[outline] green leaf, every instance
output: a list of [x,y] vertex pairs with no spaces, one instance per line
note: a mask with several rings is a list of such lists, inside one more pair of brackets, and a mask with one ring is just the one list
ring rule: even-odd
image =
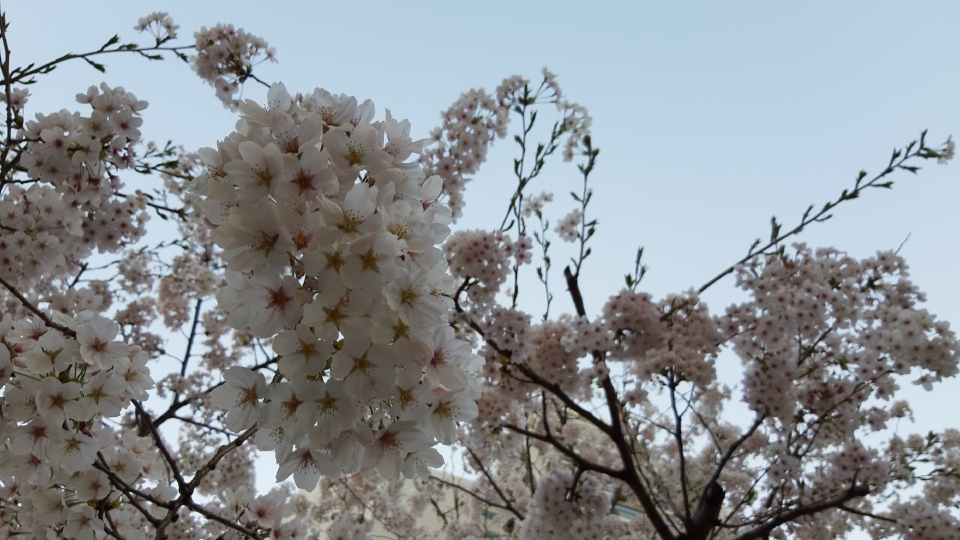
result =
[[779,237],[780,232],[781,228],[781,224],[777,222],[777,221],[774,215],[771,219],[771,231],[770,240],[771,242],[776,241]]
[[85,57],[83,59],[91,66],[102,73],[105,73],[105,66],[103,65],[93,61]]
[[119,42],[119,36],[115,34],[115,35],[108,40],[100,49],[101,52],[110,46],[115,44]]

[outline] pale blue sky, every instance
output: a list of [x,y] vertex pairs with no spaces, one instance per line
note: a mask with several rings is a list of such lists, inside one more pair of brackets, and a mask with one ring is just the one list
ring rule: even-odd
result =
[[[135,19],[155,10],[169,11],[186,39],[200,26],[228,22],[267,39],[277,50],[278,64],[263,64],[256,74],[267,81],[282,80],[291,91],[323,88],[367,98],[413,124],[414,135],[425,136],[459,93],[472,87],[494,88],[503,77],[516,73],[535,79],[544,65],[557,73],[568,98],[587,106],[593,118],[594,141],[601,151],[594,182],[596,192],[592,215],[601,221],[583,282],[588,309],[595,313],[621,283],[638,245],[644,245],[650,270],[643,286],[656,296],[698,286],[742,255],[755,237],[767,235],[771,213],[792,225],[810,202],[821,204],[851,185],[858,170],[881,170],[893,146],[902,146],[928,127],[932,144],[960,134],[960,2],[595,2],[370,2],[87,2],[6,0],[14,64],[47,60],[65,52],[95,49],[114,33],[133,40]],[[835,218],[804,233],[801,239],[812,245],[833,245],[860,257],[898,246],[910,234],[901,252],[911,266],[913,279],[929,294],[929,310],[960,327],[960,292],[957,288],[960,163],[939,167],[931,163],[915,178],[901,173],[892,192],[874,192],[837,210]],[[63,67],[34,89],[30,112],[76,107],[73,95],[101,81],[124,86],[152,104],[145,113],[144,136],[160,141],[170,138],[190,148],[211,145],[231,131],[237,117],[220,106],[209,89],[177,60],[151,64],[137,57],[106,57],[106,76],[80,63]],[[484,172],[468,186],[463,228],[491,228],[499,224],[511,185],[513,142],[498,143]],[[908,389],[917,398],[918,430],[960,426],[960,382],[954,379],[929,394]],[[557,199],[548,209],[555,222],[574,205],[564,194],[577,187],[576,169],[549,164],[534,192],[553,191]],[[729,279],[705,296],[715,312],[736,298]],[[532,280],[524,297],[533,314],[541,313],[541,292]],[[556,279],[557,310],[571,310]],[[264,90],[250,86],[247,96],[262,101]]]

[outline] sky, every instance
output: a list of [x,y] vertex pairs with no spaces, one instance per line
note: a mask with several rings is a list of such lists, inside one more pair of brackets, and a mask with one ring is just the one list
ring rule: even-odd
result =
[[[412,123],[414,136],[426,137],[443,111],[466,89],[483,87],[492,91],[504,77],[517,73],[537,82],[543,66],[557,74],[567,98],[589,108],[594,141],[601,152],[591,183],[596,193],[587,215],[600,221],[582,279],[588,313],[596,313],[621,286],[639,245],[650,268],[641,287],[657,297],[699,286],[745,254],[755,237],[768,237],[771,214],[787,225],[795,224],[809,204],[821,205],[851,186],[859,170],[880,171],[894,147],[905,145],[927,128],[932,145],[960,132],[959,3],[868,1],[830,2],[602,2],[538,1],[302,2],[196,1],[132,2],[3,0],[0,8],[8,13],[13,64],[47,61],[64,53],[96,49],[116,32],[124,41],[137,40],[136,20],[152,11],[167,11],[179,25],[184,44],[198,28],[226,21],[264,38],[276,49],[279,63],[259,65],[255,73],[266,81],[283,81],[291,93],[321,87],[375,101],[379,115],[386,108]],[[901,246],[915,283],[928,294],[927,310],[960,326],[960,292],[957,285],[960,184],[960,162],[940,167],[928,161],[919,175],[897,174],[893,191],[877,190],[839,207],[830,221],[810,227],[798,239],[812,246],[833,246],[860,258]],[[206,85],[178,60],[152,63],[132,55],[105,57],[105,76],[80,62],[63,66],[34,87],[29,111],[77,110],[74,95],[101,81],[123,86],[151,104],[144,114],[144,136],[159,141],[171,139],[189,149],[213,145],[232,130],[237,116],[223,108]],[[498,227],[512,189],[513,142],[498,141],[485,168],[467,188],[465,212],[458,229]],[[912,386],[902,394],[915,403],[918,431],[960,426],[960,381],[952,379],[928,394]],[[558,162],[549,164],[529,192],[552,191],[556,199],[546,210],[554,223],[575,206],[566,194],[580,185],[575,167]],[[559,278],[566,252],[554,235],[554,313],[573,311]],[[715,313],[740,297],[728,277],[703,295]],[[530,271],[521,286],[521,303],[536,315],[543,311],[542,291]],[[735,384],[739,376],[737,360],[722,359],[717,370]],[[263,103],[266,90],[249,85],[244,96]]]

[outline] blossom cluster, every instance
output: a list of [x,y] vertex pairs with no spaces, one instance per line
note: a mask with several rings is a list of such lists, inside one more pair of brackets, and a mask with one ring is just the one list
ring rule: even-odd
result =
[[914,382],[929,388],[930,383],[957,374],[958,344],[948,325],[917,305],[925,298],[909,280],[905,261],[894,253],[884,252],[861,262],[833,249],[811,249],[798,244],[795,257],[758,259],[738,270],[738,283],[756,299],[750,304],[731,307],[723,324],[733,337],[733,344],[746,365],[744,378],[745,400],[752,409],[791,424],[798,406],[803,410],[823,413],[838,408],[846,415],[856,415],[856,407],[873,395],[887,401],[897,388],[893,375],[910,375],[915,369],[921,373]]
[[563,151],[564,161],[573,160],[574,152],[583,137],[588,134],[592,121],[584,106],[561,99],[561,91],[554,75],[544,68],[544,79],[537,92],[531,92],[529,80],[516,75],[504,79],[493,95],[482,89],[473,89],[462,94],[458,100],[442,113],[442,124],[431,132],[431,137],[437,144],[422,153],[420,160],[428,175],[439,175],[443,180],[442,188],[454,220],[462,214],[464,204],[463,197],[466,184],[486,160],[489,148],[495,140],[506,136],[511,113],[525,114],[525,107],[546,101],[555,104],[562,117],[554,127],[553,136],[558,138],[562,133],[567,136]]
[[561,470],[543,476],[538,483],[530,511],[520,526],[520,537],[529,540],[547,540],[557,538],[569,538],[573,540],[599,540],[618,536],[622,525],[609,513],[610,503],[609,494],[604,492],[601,481],[591,474],[584,475],[580,483],[578,492],[570,494],[569,489],[574,478],[570,472]]
[[233,111],[237,110],[238,102],[235,97],[240,91],[242,84],[251,77],[254,65],[263,60],[275,61],[275,50],[269,46],[265,40],[240,29],[235,29],[231,24],[219,24],[211,28],[204,28],[194,34],[196,41],[196,54],[192,59],[192,65],[198,76],[214,87],[218,98],[222,101],[225,107]]
[[[960,345],[947,324],[920,307],[925,296],[909,281],[905,261],[888,251],[860,261],[833,249],[813,250],[798,243],[792,256],[781,253],[755,257],[736,269],[737,282],[752,298],[732,306],[719,316],[711,315],[694,292],[654,300],[649,294],[626,289],[609,299],[597,320],[566,316],[534,324],[524,312],[499,306],[495,298],[507,276],[507,251],[495,234],[472,232],[456,234],[447,253],[454,275],[462,285],[458,298],[465,310],[456,319],[482,338],[481,354],[488,360],[480,374],[483,388],[478,417],[470,423],[468,445],[503,467],[500,488],[515,494],[535,491],[523,474],[511,476],[510,450],[494,451],[488,432],[508,426],[529,425],[533,417],[543,426],[533,444],[541,448],[544,440],[576,441],[579,457],[616,468],[619,459],[586,442],[602,435],[587,424],[574,428],[559,403],[551,404],[550,394],[587,404],[597,397],[596,385],[608,377],[617,381],[628,414],[656,415],[658,407],[647,395],[688,387],[703,415],[715,415],[730,392],[719,385],[715,366],[724,345],[729,345],[744,364],[743,399],[757,417],[759,443],[750,442],[745,456],[762,456],[764,465],[752,474],[763,476],[762,488],[794,505],[810,504],[858,488],[882,494],[894,477],[911,485],[917,474],[896,475],[889,469],[894,457],[857,442],[864,432],[885,429],[888,420],[904,417],[903,402],[891,401],[903,376],[925,388],[957,373]],[[685,472],[677,468],[674,435],[661,439],[655,423],[637,434],[650,449],[650,466],[672,486],[682,477],[708,479],[716,463],[709,451],[687,459]],[[940,526],[952,531],[953,518],[916,502],[896,506],[900,529],[908,538]],[[829,513],[818,520],[785,528],[801,536],[818,535],[826,528],[847,531]],[[758,485],[750,474],[724,473],[728,494],[746,498]],[[936,457],[938,470],[955,470],[956,449]],[[715,419],[716,425],[706,424],[713,436],[739,432]],[[927,500],[952,501],[952,487],[942,487]],[[518,437],[500,443],[518,453]],[[528,517],[542,511],[541,501],[530,504]],[[674,487],[664,487],[670,498],[680,496]],[[544,382],[531,383],[531,371]],[[743,462],[741,472],[757,466]],[[703,427],[690,427],[693,437]],[[561,518],[554,516],[543,523],[554,523]]]
[[138,24],[133,28],[141,32],[152,30],[155,32],[155,36],[158,42],[162,42],[167,40],[176,38],[176,31],[180,28],[174,22],[167,12],[154,12],[146,16],[138,19]]
[[195,190],[205,196],[200,205],[227,267],[227,285],[216,295],[231,327],[272,339],[280,373],[269,384],[262,374],[238,365],[224,369],[225,384],[213,392],[213,404],[227,410],[226,426],[235,433],[257,426],[256,444],[262,450],[275,450],[280,480],[292,474],[299,487],[312,490],[320,477],[375,468],[386,477],[422,475],[443,461],[432,445],[453,443],[456,423],[475,417],[479,386],[475,377],[482,360],[447,326],[451,287],[446,261],[437,245],[449,235],[450,210],[437,202],[442,180],[428,176],[408,158],[422,150],[424,142],[411,139],[409,122],[396,120],[388,110],[384,120],[374,122],[374,103],[320,90],[293,98],[280,83],[271,87],[266,108],[248,100],[239,104],[242,116],[238,129],[214,148],[199,151],[208,171],[195,180]]
[[77,102],[91,106],[92,111],[86,116],[64,110],[48,115],[38,114],[19,131],[18,138],[26,143],[19,161],[31,181],[7,186],[0,203],[0,225],[5,230],[0,245],[0,277],[27,287],[40,277],[47,281],[60,278],[73,269],[96,249],[100,252],[113,251],[140,238],[145,232],[147,200],[139,193],[124,195],[118,172],[132,167],[136,156],[135,147],[140,142],[140,112],[148,105],[120,87],[111,88],[104,84],[77,95]]
[[[147,485],[153,489],[165,471],[151,439],[137,436],[134,431],[117,432],[103,422],[116,417],[135,400],[145,400],[154,384],[147,367],[148,355],[140,349],[117,340],[118,324],[86,310],[73,317],[59,315],[62,332],[35,318],[15,320],[7,313],[0,322],[0,383],[4,384],[2,397],[3,427],[0,432],[0,476],[3,480],[3,500],[11,504],[0,509],[0,523],[5,530],[15,530],[19,533],[57,531],[65,537],[93,538],[93,531],[104,526],[93,510],[96,505],[118,503],[122,493],[113,489],[106,473],[93,465],[100,458],[123,482],[140,487]],[[139,529],[141,516],[130,508],[113,514],[121,530]]]
[[[120,538],[171,537],[371,538],[381,526],[396,537],[478,539],[496,530],[511,538],[792,537],[837,538],[860,526],[876,537],[958,538],[960,436],[956,431],[891,439],[887,447],[868,446],[868,437],[910,416],[909,406],[893,399],[905,379],[925,389],[957,373],[960,346],[947,324],[927,312],[901,258],[890,252],[859,261],[835,250],[771,245],[729,270],[750,298],[712,316],[696,291],[656,298],[637,289],[642,264],[594,316],[588,315],[578,284],[596,224],[585,217],[591,192],[587,184],[597,153],[588,138],[591,119],[584,108],[566,100],[553,74],[545,70],[539,88],[520,76],[507,77],[492,93],[471,89],[449,108],[429,139],[414,140],[409,122],[377,113],[372,102],[324,91],[292,95],[280,83],[270,87],[265,105],[235,99],[257,62],[275,57],[265,41],[226,24],[196,32],[193,47],[164,47],[179,29],[165,12],[141,18],[135,28],[155,35],[156,47],[120,46],[55,60],[87,59],[105,52],[174,52],[196,47],[192,67],[240,117],[236,130],[214,147],[193,152],[150,144],[139,154],[142,102],[122,88],[102,85],[76,97],[88,113],[61,112],[23,120],[29,93],[18,86],[48,68],[14,68],[1,97],[15,135],[3,143],[0,200],[0,537]],[[450,232],[462,210],[465,184],[487,158],[491,143],[505,136],[513,113],[522,118],[516,189],[499,230]],[[563,160],[586,155],[581,203],[551,228],[544,208],[553,195],[523,191],[541,174],[544,160],[562,147]],[[563,277],[577,313],[550,318],[550,232],[580,248]],[[533,260],[534,238],[544,263],[537,271],[549,304],[541,322],[518,303],[520,275]],[[464,468],[475,477],[456,486],[432,470],[444,463],[436,444],[464,446]],[[259,496],[253,488],[255,450],[274,452],[279,487]],[[176,221],[177,236],[152,249],[143,242],[148,209]],[[554,104],[559,114],[546,144],[528,144],[537,105]],[[163,189],[124,192],[123,171],[160,172]],[[905,154],[945,162],[956,152],[952,138],[936,151],[919,139]],[[722,415],[735,393],[754,417],[747,431]],[[184,354],[177,358],[155,330],[159,323],[187,338]],[[720,382],[730,360],[743,367],[735,389]],[[425,509],[443,519],[440,532],[418,522]],[[180,362],[165,374],[148,363],[164,355]],[[94,250],[120,258],[91,269]],[[321,493],[319,503],[292,493],[295,486]],[[182,429],[174,445],[161,434],[177,421]],[[525,220],[535,216],[540,228],[529,237]],[[892,161],[889,171],[917,168]]]
[[428,174],[440,176],[443,180],[443,191],[448,197],[448,204],[455,218],[460,216],[464,205],[463,194],[470,175],[475,174],[486,159],[488,148],[496,138],[502,138],[506,135],[510,111],[505,102],[499,102],[482,89],[473,89],[465,93],[442,114],[443,123],[431,133],[432,139],[439,143],[424,151],[420,159]]

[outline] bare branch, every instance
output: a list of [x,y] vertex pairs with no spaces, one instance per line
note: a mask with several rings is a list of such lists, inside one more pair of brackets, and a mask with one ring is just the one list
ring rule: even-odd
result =
[[[436,481],[444,485],[460,490],[483,503],[489,506],[502,509],[511,512],[520,519],[524,519],[524,516],[517,511],[507,500],[506,504],[500,504],[487,499],[476,493],[458,484],[457,484],[432,475],[428,479]],[[437,509],[438,513],[440,513],[439,507]]]

